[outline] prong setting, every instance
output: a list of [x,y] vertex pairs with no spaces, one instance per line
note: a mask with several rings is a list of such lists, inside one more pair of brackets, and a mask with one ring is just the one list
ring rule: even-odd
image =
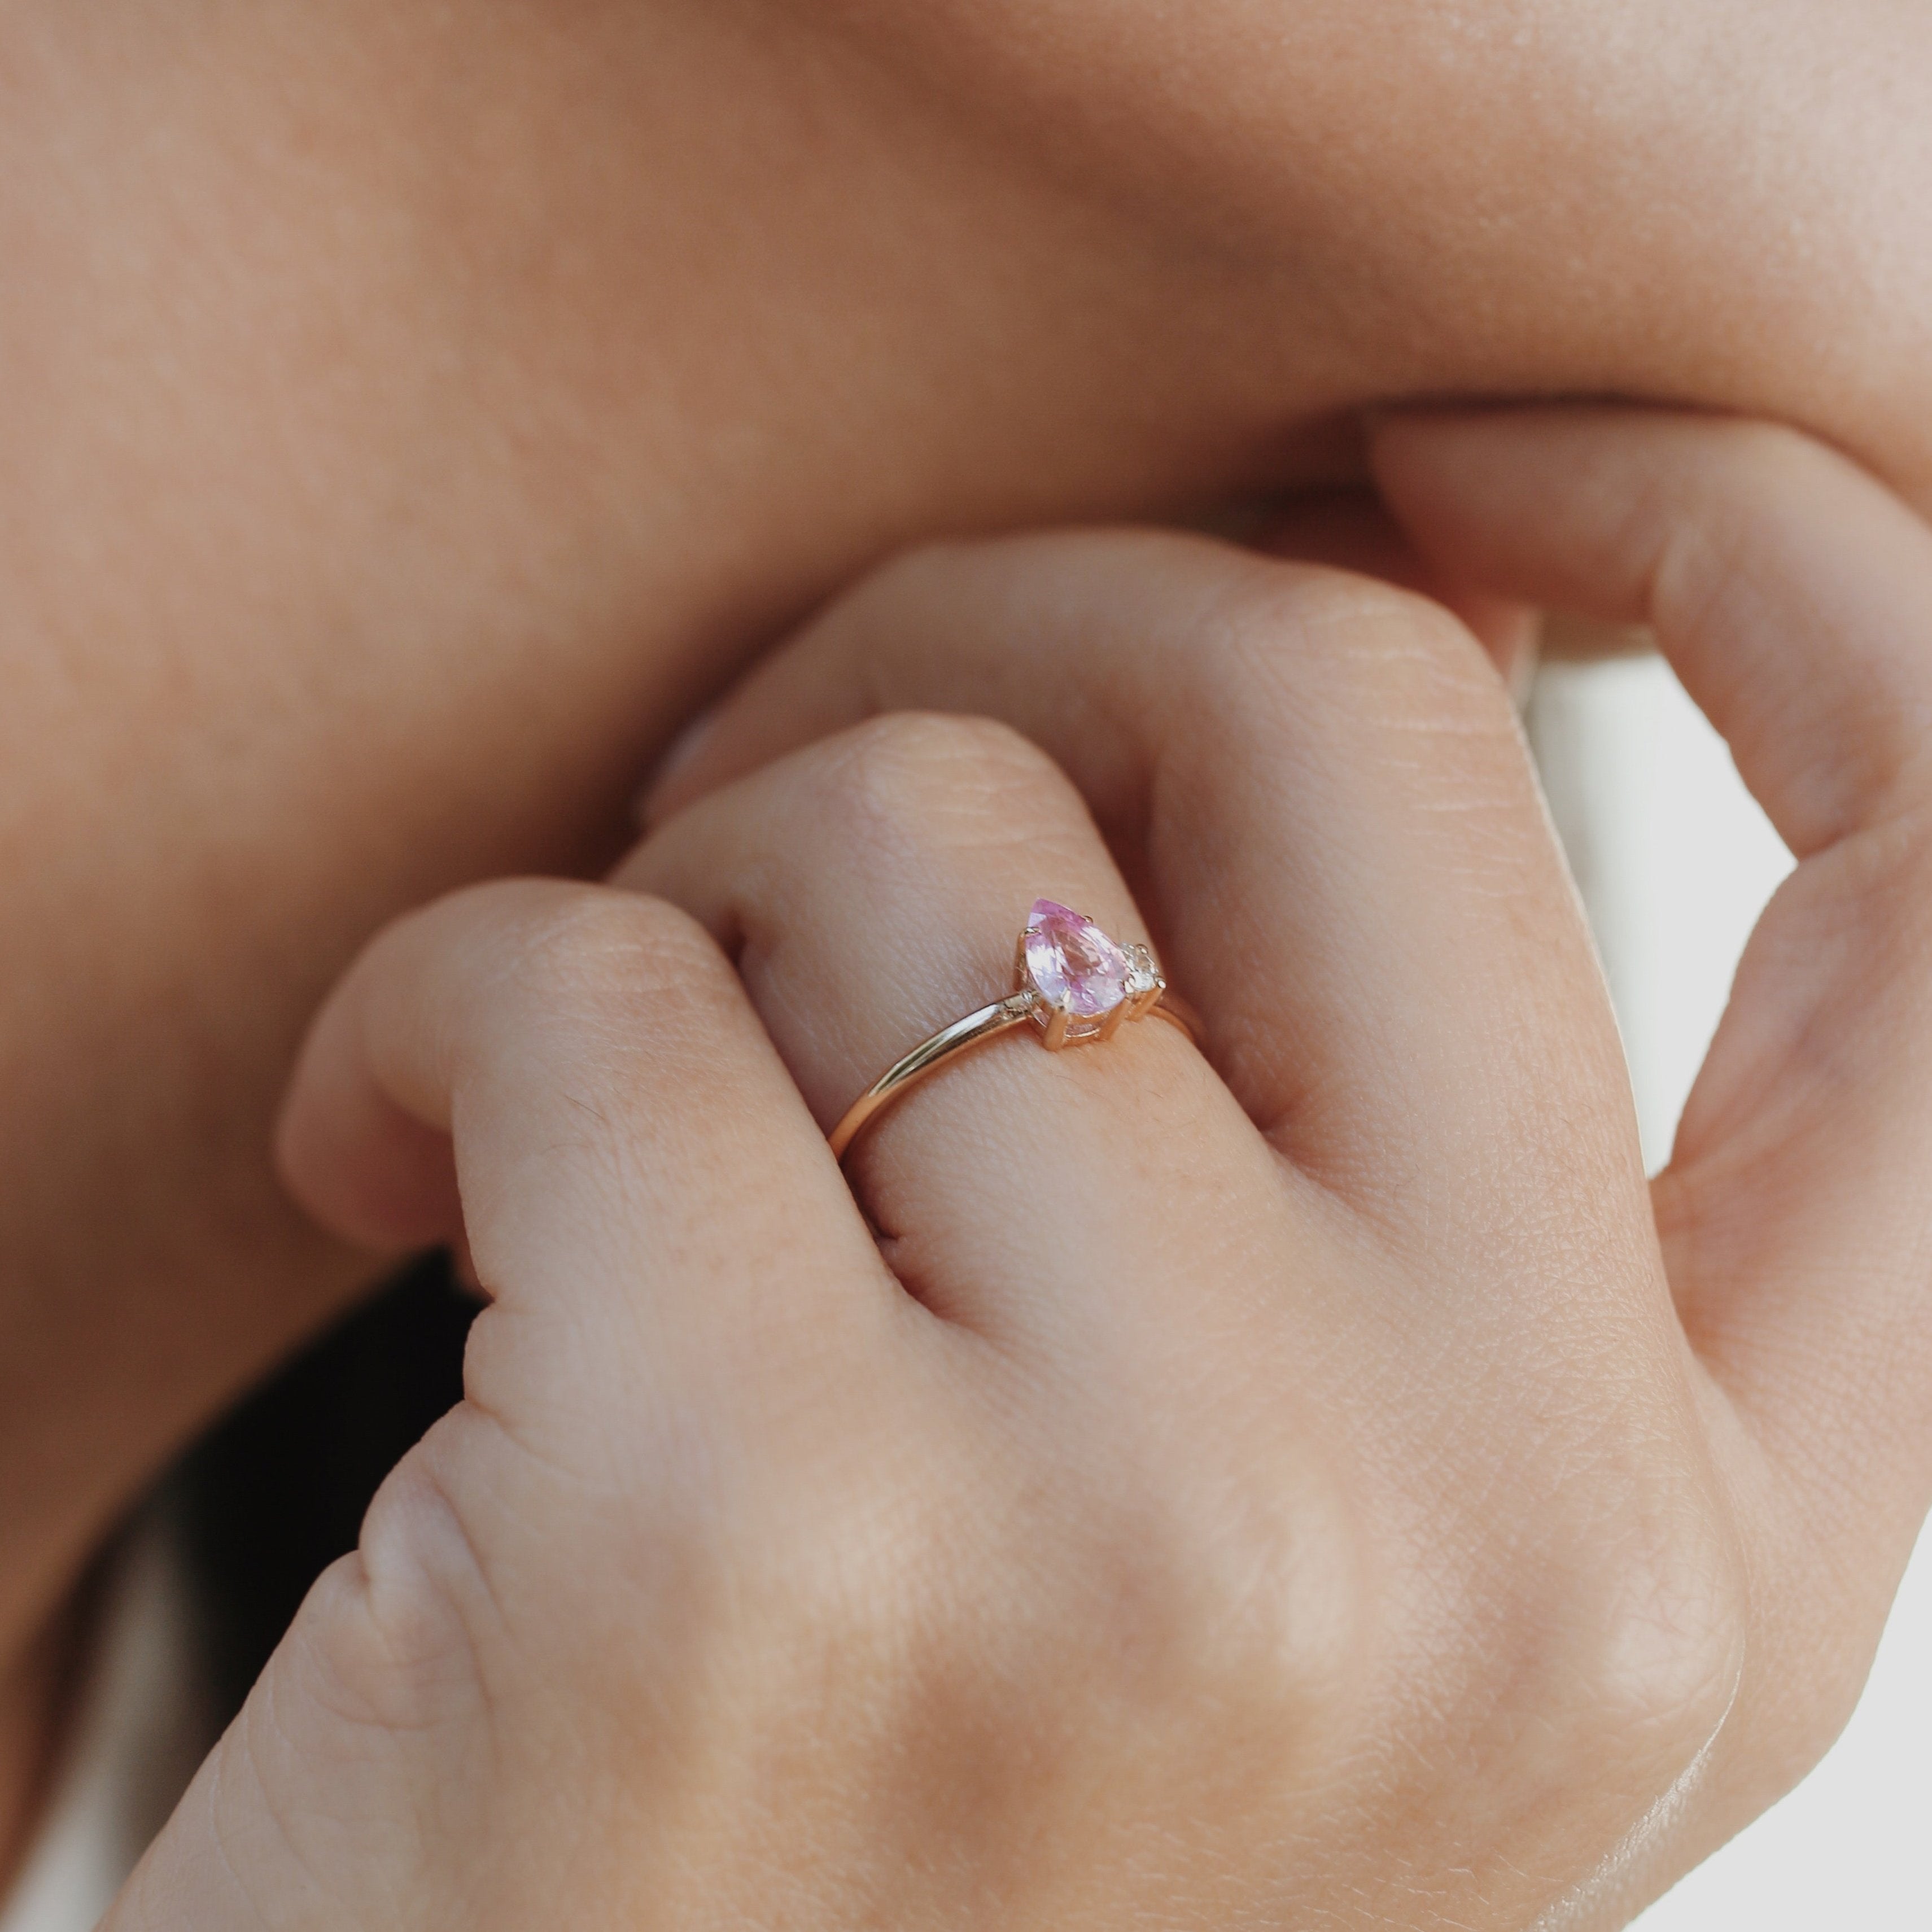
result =
[[1063,1000],[1048,1006],[1043,1042],[1048,1051],[1058,1052],[1068,1045],[1072,1015],[1070,1006]]

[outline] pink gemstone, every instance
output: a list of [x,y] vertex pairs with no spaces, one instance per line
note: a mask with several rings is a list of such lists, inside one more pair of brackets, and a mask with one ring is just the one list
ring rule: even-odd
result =
[[1065,1003],[1076,1017],[1090,1018],[1107,1014],[1124,998],[1129,965],[1120,949],[1095,922],[1059,904],[1042,898],[1032,906],[1025,930],[1024,955],[1028,976],[1035,988],[1052,1004]]

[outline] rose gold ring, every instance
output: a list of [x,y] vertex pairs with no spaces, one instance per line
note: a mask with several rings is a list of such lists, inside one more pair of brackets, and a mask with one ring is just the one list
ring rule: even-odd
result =
[[890,1068],[848,1110],[827,1138],[834,1156],[842,1160],[861,1130],[892,1102],[937,1068],[988,1040],[1030,1022],[1049,1051],[1112,1040],[1125,1024],[1153,1015],[1168,1020],[1198,1045],[1202,1033],[1197,1016],[1170,991],[1146,946],[1136,943],[1121,946],[1090,920],[1050,899],[1036,900],[1016,947],[1014,992],[959,1019],[930,1036]]

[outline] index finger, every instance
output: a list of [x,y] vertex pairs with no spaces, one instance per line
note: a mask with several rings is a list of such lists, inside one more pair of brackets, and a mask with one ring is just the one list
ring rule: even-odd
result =
[[[744,1371],[752,1357],[824,1360],[836,1337],[898,1297],[836,1165],[724,954],[698,924],[662,900],[560,880],[524,880],[467,889],[398,921],[371,943],[326,1004],[304,1046],[282,1124],[278,1151],[291,1189],[320,1220],[350,1238],[379,1246],[454,1234],[434,1217],[458,1210],[481,1281],[507,1311],[563,1314],[572,1352],[623,1376],[706,1381]],[[803,1346],[775,1351],[782,1332]]]
[[1609,620],[1648,622],[1688,688],[1730,745],[1742,776],[1801,861],[1760,922],[1653,1198],[1674,1290],[1694,1342],[1810,1510],[1803,1558],[1868,1616],[1882,1613],[1932,1490],[1932,530],[1872,478],[1826,448],[1781,429],[1688,415],[1606,409],[1421,415],[1384,425],[1373,457],[1388,498],[1419,547],[1502,591]]
[[1650,625],[1687,688],[1726,737],[1746,782],[1800,860],[1882,816],[1922,803],[1932,787],[1932,534],[1916,515],[1865,472],[1820,444],[1778,426],[1696,415],[1609,408],[1418,414],[1388,418],[1376,433],[1372,460],[1384,493],[1417,547],[1443,569],[1547,608],[1612,622]]

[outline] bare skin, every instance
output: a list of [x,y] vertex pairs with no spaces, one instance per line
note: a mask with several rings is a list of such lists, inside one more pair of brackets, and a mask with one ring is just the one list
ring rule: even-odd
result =
[[[0,21],[0,1657],[24,1660],[114,1513],[220,1403],[367,1283],[368,1259],[313,1229],[284,1199],[266,1157],[268,1123],[304,1016],[356,945],[394,910],[460,880],[513,868],[591,868],[616,848],[635,778],[679,720],[753,650],[887,549],[931,532],[1177,510],[1352,470],[1336,418],[1362,404],[1422,393],[1580,390],[1691,400],[1787,418],[1843,444],[1922,502],[1932,497],[1931,20],[1907,4],[1465,9],[1455,38],[1410,7],[1117,8],[874,5],[394,6],[72,8],[23,0]],[[0,1759],[27,1766],[39,1726],[6,1726]]]

